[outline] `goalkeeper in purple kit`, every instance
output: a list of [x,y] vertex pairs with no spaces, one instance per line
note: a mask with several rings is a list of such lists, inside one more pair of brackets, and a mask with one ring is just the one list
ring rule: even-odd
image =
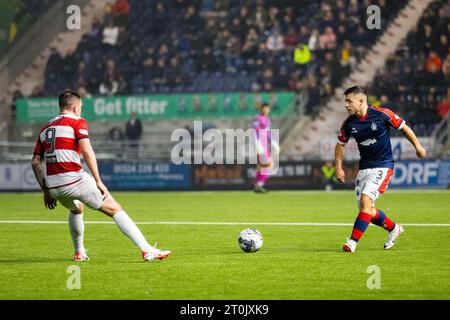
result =
[[268,116],[270,112],[270,105],[264,102],[261,106],[261,111],[255,118],[253,124],[253,128],[255,131],[255,138],[257,157],[257,161],[254,192],[259,193],[266,193],[267,191],[264,187],[271,173],[271,169],[273,166],[273,162],[271,148],[272,146],[274,152],[279,152],[279,146],[277,142],[272,140],[271,129],[271,122]]

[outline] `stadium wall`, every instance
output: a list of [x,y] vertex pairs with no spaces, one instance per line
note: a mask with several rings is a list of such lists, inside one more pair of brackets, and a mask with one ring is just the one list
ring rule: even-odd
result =
[[[102,178],[109,189],[126,191],[131,190],[237,190],[252,190],[254,181],[255,171],[254,165],[175,165],[170,163],[152,162],[122,162],[100,161],[99,166]],[[425,161],[406,161],[402,160],[396,162],[394,173],[389,188],[450,188],[450,161],[429,160]],[[281,162],[277,174],[269,179],[267,186],[269,190],[316,190],[325,189],[326,183],[321,169],[325,161],[308,161],[306,162]],[[28,191],[39,190],[29,163],[5,163],[0,165],[0,191]],[[339,184],[335,181],[332,182],[333,189],[352,189],[358,170],[358,163],[353,161],[345,164],[347,179],[346,184]]]

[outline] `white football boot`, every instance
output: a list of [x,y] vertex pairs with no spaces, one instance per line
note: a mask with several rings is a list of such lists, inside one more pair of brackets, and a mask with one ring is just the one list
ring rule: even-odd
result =
[[73,258],[74,261],[80,261],[78,262],[88,261],[89,259],[89,258],[86,253],[86,250],[84,249],[75,252]]
[[404,232],[404,230],[402,226],[401,225],[396,223],[393,230],[389,232],[389,235],[387,240],[385,244],[384,245],[384,249],[387,250],[393,247],[395,243],[396,240],[400,234]]
[[166,258],[172,254],[172,252],[168,250],[161,250],[156,248],[156,243],[155,245],[150,251],[146,252],[143,251],[142,254],[144,261],[152,261],[156,259],[161,260],[165,259]]
[[348,252],[355,252],[357,244],[358,243],[351,239],[346,241],[348,242],[344,244],[343,247],[343,251]]

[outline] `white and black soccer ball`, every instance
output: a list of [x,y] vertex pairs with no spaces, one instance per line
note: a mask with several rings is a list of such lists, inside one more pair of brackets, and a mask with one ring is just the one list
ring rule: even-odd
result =
[[262,247],[263,243],[263,238],[261,232],[256,229],[252,228],[248,228],[242,231],[241,230],[238,240],[239,245],[241,249],[245,252],[251,253],[257,251]]

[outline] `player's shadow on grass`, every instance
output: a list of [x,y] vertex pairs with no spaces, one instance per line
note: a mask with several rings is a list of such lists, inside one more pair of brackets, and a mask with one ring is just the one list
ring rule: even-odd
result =
[[343,252],[341,247],[330,247],[326,248],[322,247],[287,247],[283,248],[274,248],[262,249],[254,253],[244,253],[243,251],[235,250],[217,252],[214,254],[227,254],[225,255],[234,254],[244,254],[255,255],[269,253],[267,254],[290,253],[294,253],[298,252],[299,253],[304,252],[318,253],[322,252],[327,253],[339,253]]
[[65,258],[48,258],[40,257],[42,258],[36,257],[29,258],[7,259],[0,259],[0,264],[13,263],[25,263],[29,264],[36,263],[46,263],[65,262],[69,262],[76,263],[73,260]]

